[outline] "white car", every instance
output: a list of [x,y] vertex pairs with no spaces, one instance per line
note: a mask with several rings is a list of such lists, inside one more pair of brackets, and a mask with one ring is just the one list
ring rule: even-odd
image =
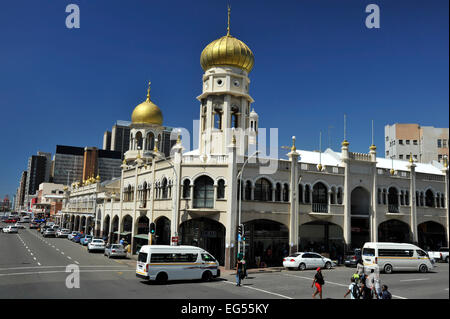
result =
[[101,239],[93,238],[88,244],[88,251],[89,253],[93,251],[103,251],[104,253],[105,247],[105,242]]
[[283,259],[283,267],[290,269],[296,269],[300,270],[311,269],[315,269],[319,267],[329,269],[331,269],[336,264],[330,259],[322,256],[316,253],[312,252],[297,252]]
[[59,238],[64,237],[68,237],[69,233],[70,235],[71,233],[69,229],[58,229],[56,232],[56,237]]
[[16,223],[14,226],[19,229],[23,229],[26,227],[24,225],[20,223]]
[[18,228],[14,226],[9,226],[4,228],[3,227],[3,232],[6,233],[18,233]]

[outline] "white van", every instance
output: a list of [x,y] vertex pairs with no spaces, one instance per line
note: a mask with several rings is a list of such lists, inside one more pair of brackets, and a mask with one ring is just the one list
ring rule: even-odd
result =
[[424,273],[434,268],[433,262],[425,251],[418,247],[412,244],[404,243],[372,242],[368,242],[363,245],[362,256],[364,266],[378,265],[380,270],[388,274],[394,271],[418,271]]
[[211,278],[220,276],[219,264],[215,258],[202,248],[191,246],[148,245],[141,246],[136,267],[136,276],[142,279],[150,280],[154,280],[161,283],[170,280],[190,280],[201,279],[208,282]]

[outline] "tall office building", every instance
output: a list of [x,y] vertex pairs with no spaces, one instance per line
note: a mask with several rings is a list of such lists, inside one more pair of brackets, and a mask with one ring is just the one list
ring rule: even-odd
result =
[[57,184],[71,185],[74,182],[81,182],[92,177],[100,176],[101,181],[108,180],[120,176],[121,171],[120,166],[122,164],[121,153],[119,152],[104,150],[100,150],[95,147],[78,147],[57,145],[56,152],[54,158],[53,182]]
[[46,181],[47,160],[47,156],[39,155],[33,155],[29,158],[28,163],[26,180],[25,191],[25,198],[24,196],[25,205],[28,206],[29,202],[30,196],[36,194],[40,184]]
[[105,131],[103,138],[103,150],[111,150],[111,132],[109,131]]
[[432,126],[421,126],[418,124],[405,124],[395,123],[394,125],[385,125],[385,158],[405,160],[408,160],[412,154],[414,160],[423,163],[429,163],[433,161],[442,162],[443,158],[449,155],[448,139],[449,133],[449,128],[436,128]]
[[24,205],[25,194],[25,190],[27,178],[27,171],[23,171],[21,175],[20,182],[17,192],[16,196],[15,205],[15,210],[17,211],[21,210]]

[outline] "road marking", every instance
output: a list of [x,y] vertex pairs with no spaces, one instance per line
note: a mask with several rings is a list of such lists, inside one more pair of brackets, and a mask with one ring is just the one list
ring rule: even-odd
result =
[[66,257],[71,260],[72,258],[69,256]]
[[30,252],[31,256],[33,256],[33,253]]
[[79,265],[79,262],[77,261],[74,262]]
[[40,266],[42,265],[38,262],[36,263]]
[[[4,274],[0,274],[0,278],[2,276],[9,276],[28,275],[43,274],[62,273],[66,273],[65,269],[64,271],[48,271],[30,272],[16,273]],[[115,272],[118,270],[111,270],[105,269],[107,270],[80,270],[80,272],[86,272],[84,273],[95,272]],[[120,271],[127,272],[135,272],[135,270],[124,269]]]
[[420,278],[418,279],[414,279],[400,280],[400,282],[405,282],[414,281],[418,281],[429,280],[429,278]]
[[61,250],[57,249],[55,250],[59,251]]
[[[51,266],[33,267],[34,266],[26,267],[22,267],[8,268],[4,268],[0,269],[0,271],[11,270],[26,269],[45,268],[64,268],[68,266],[66,265],[63,265],[59,266]],[[101,265],[87,265],[85,266],[81,266],[79,267],[88,268],[119,268],[124,266]]]
[[[265,290],[253,287],[245,286],[240,286],[242,287],[259,291],[270,294],[282,297],[288,299],[295,299],[291,297],[290,297],[275,293]],[[231,284],[235,285],[235,283],[226,281],[222,281],[225,283]]]
[[34,260],[36,260],[36,257],[33,257]]

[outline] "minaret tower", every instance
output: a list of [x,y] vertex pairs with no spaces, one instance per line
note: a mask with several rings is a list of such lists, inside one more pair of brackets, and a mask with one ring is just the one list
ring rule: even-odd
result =
[[200,101],[199,148],[202,155],[214,155],[227,154],[227,147],[232,141],[232,129],[234,128],[238,152],[242,151],[246,152],[248,148],[248,139],[242,132],[250,130],[250,106],[254,101],[249,94],[249,88],[250,80],[248,76],[254,65],[254,55],[247,45],[230,34],[230,7],[228,7],[228,21],[227,34],[207,45],[201,53],[200,63],[204,71],[203,78],[203,87],[202,94],[196,98]]

